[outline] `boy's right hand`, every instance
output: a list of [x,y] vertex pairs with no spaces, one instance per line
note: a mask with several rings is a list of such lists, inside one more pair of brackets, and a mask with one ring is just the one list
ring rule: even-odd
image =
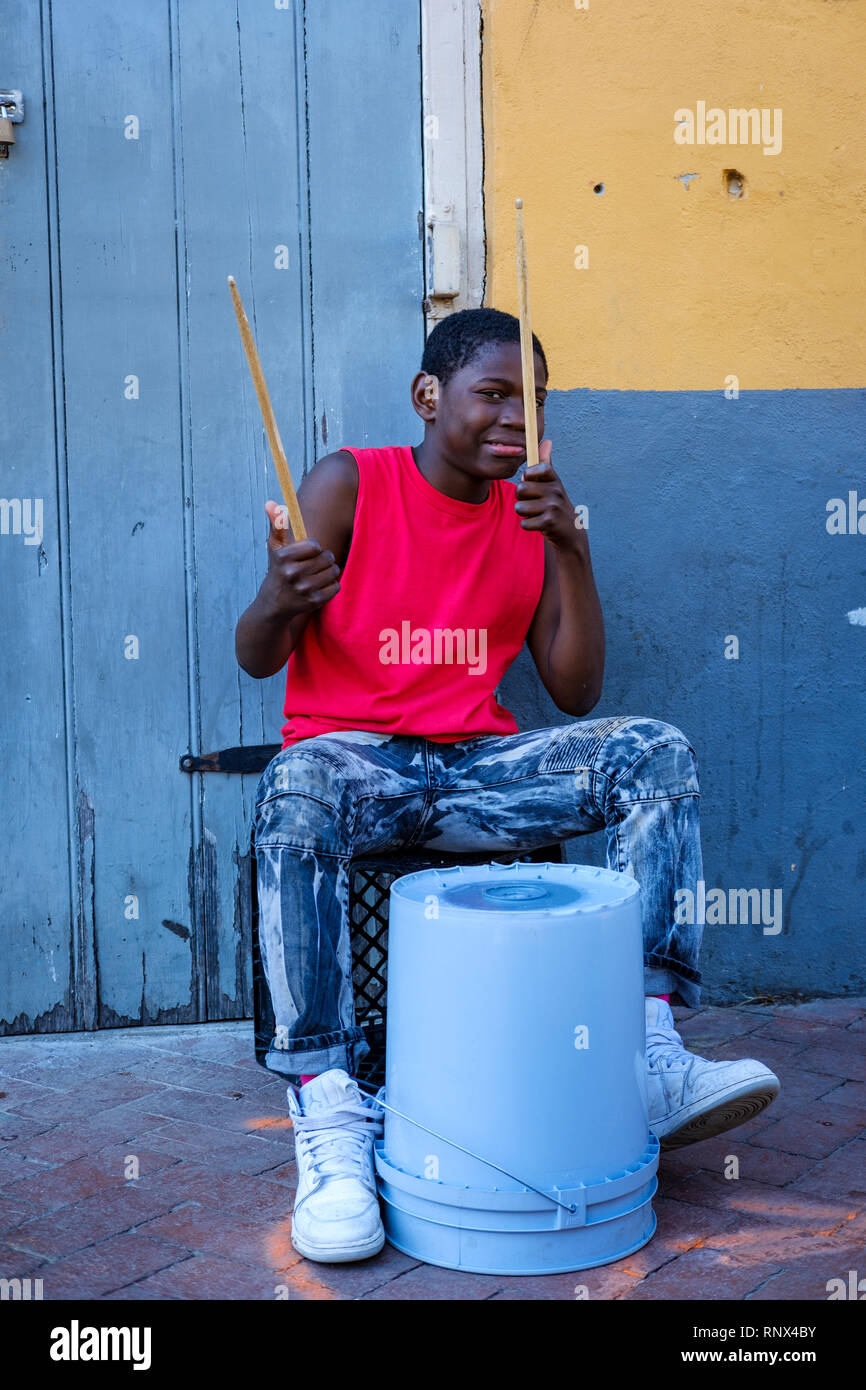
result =
[[291,541],[286,508],[270,499],[264,506],[271,525],[267,542],[268,556],[268,572],[262,587],[274,612],[289,618],[317,610],[340,590],[338,578],[341,571],[332,552],[324,550],[316,540],[310,537],[300,541]]

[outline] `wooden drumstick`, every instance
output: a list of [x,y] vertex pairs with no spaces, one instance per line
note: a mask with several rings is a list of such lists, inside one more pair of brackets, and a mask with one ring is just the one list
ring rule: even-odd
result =
[[302,540],[307,536],[300,508],[286,458],[253,335],[233,276],[227,276],[243,345],[258,399],[271,451],[281,488],[294,540]]
[[521,197],[515,200],[516,218],[516,254],[520,335],[526,450],[526,467],[533,466],[539,463],[535,386],[535,371],[531,321],[527,257]]

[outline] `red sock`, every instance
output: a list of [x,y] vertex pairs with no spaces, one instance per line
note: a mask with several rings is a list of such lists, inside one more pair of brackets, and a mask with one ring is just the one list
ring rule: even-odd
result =
[[650,997],[655,997],[663,1000],[668,1003],[670,999],[670,994],[661,994],[654,996]]

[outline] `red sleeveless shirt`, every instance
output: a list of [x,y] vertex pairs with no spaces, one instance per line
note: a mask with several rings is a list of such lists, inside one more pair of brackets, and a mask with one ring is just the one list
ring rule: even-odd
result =
[[495,700],[494,689],[521,649],[541,595],[544,572],[544,543],[540,531],[525,531],[515,510],[515,483],[492,479],[486,501],[477,505],[443,495],[423,477],[408,446],[348,449],[358,463],[359,482],[352,538],[338,593],[312,615],[288,661],[282,747],[319,734],[350,729],[422,736],[437,742],[452,742],[485,733],[512,734],[518,731],[513,715]]

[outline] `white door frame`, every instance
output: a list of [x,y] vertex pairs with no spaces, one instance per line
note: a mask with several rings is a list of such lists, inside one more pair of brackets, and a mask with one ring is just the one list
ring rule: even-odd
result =
[[426,321],[428,333],[438,320],[457,310],[483,306],[486,272],[483,188],[483,138],[481,100],[481,0],[421,0],[423,129],[422,146],[424,168]]

